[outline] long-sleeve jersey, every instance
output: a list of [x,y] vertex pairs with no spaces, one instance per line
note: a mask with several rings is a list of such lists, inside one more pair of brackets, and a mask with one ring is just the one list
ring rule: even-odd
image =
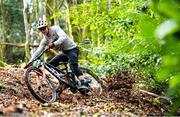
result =
[[77,46],[75,42],[69,38],[65,32],[58,26],[51,26],[53,27],[49,27],[49,32],[50,36],[42,35],[44,36],[40,43],[39,47],[37,49],[32,56],[29,62],[33,61],[35,57],[39,55],[45,48],[48,44],[53,43],[54,43],[55,47],[53,48],[60,51],[64,51],[72,49],[76,47]]

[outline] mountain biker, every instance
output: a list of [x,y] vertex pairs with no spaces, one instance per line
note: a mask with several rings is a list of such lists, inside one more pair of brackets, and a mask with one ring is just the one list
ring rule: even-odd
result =
[[[37,24],[37,28],[40,30],[44,37],[43,38],[40,43],[38,48],[37,49],[33,54],[29,62],[29,63],[33,61],[34,58],[38,55],[44,50],[46,46],[50,49],[55,49],[61,51],[61,53],[60,53],[50,60],[48,63],[56,67],[60,64],[57,64],[61,61],[66,61],[68,60],[71,69],[73,73],[77,76],[78,80],[78,87],[81,88],[87,88],[81,84],[81,80],[83,80],[82,73],[78,67],[78,52],[79,50],[75,42],[67,36],[67,34],[58,26],[53,26],[49,27],[47,24],[46,20],[39,20]],[[29,67],[28,63],[24,68],[25,69]]]

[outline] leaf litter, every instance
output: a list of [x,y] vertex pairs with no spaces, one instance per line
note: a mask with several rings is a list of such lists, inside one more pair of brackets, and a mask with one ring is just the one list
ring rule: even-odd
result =
[[40,116],[38,117],[49,116],[57,117],[60,116],[69,116],[73,117],[80,116],[161,116],[165,115],[167,109],[160,105],[154,103],[154,97],[152,96],[143,94],[138,92],[133,86],[135,83],[135,78],[130,72],[126,71],[122,71],[118,72],[113,76],[112,76],[111,80],[106,81],[106,88],[101,96],[84,96],[78,93],[73,93],[68,90],[63,91],[62,95],[58,95],[57,101],[53,103],[47,104],[42,104],[32,97],[27,88],[24,81],[24,70],[19,68],[0,68],[0,116],[3,115],[34,116]]

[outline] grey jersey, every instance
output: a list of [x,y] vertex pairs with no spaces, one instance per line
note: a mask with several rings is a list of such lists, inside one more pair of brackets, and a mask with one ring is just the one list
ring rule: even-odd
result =
[[39,46],[35,52],[32,56],[29,62],[30,62],[45,49],[46,46],[51,43],[54,43],[55,47],[53,48],[60,51],[64,51],[72,49],[76,47],[77,46],[75,42],[74,44],[74,41],[70,39],[62,29],[58,26],[51,26],[53,27],[49,27],[49,31],[50,35],[49,37],[45,35],[44,34],[44,38],[41,41]]

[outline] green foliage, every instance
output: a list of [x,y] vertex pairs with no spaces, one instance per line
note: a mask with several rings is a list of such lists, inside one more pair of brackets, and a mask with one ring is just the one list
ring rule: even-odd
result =
[[[24,53],[25,55],[24,48],[15,48],[10,52],[12,52],[10,56],[8,57],[8,61],[11,63],[18,65],[19,64],[26,59],[23,57],[25,56]],[[20,60],[20,58],[21,58],[21,59]]]
[[[83,54],[85,55],[86,63],[82,60],[82,64],[95,70],[100,74],[104,74],[109,75],[119,70],[125,69],[134,68],[143,73],[149,78],[152,83],[149,82],[148,81],[149,85],[153,84],[156,88],[160,86],[163,82],[158,83],[156,80],[161,81],[165,81],[169,78],[169,88],[167,94],[174,99],[174,107],[178,108],[177,103],[178,105],[177,97],[179,98],[179,79],[179,67],[180,62],[179,55],[179,36],[180,32],[179,25],[179,2],[175,0],[163,0],[159,2],[155,1],[151,4],[148,2],[138,1],[136,5],[131,1],[122,3],[124,5],[111,4],[113,8],[108,10],[106,9],[101,10],[101,12],[97,12],[97,7],[91,3],[87,4],[87,6],[76,6],[76,9],[79,8],[80,12],[79,14],[73,14],[72,21],[75,26],[83,28],[83,26],[89,27],[90,32],[94,31],[93,35],[97,35],[92,37],[87,35],[86,38],[90,39],[90,42],[94,42],[101,38],[101,43],[96,48],[94,43],[88,44],[82,44],[82,48],[85,50]],[[159,14],[155,11],[158,10]],[[88,9],[87,11],[84,7]]]
[[[73,15],[72,18],[72,22],[75,27],[83,28],[84,26],[88,27],[88,31],[92,33],[93,31],[93,36],[87,34],[84,40],[89,40],[89,43],[82,43],[81,47],[83,58],[85,60],[81,60],[81,64],[85,65],[85,66],[90,68],[100,75],[104,75],[109,76],[117,71],[126,69],[130,69],[134,68],[145,74],[148,78],[153,79],[157,70],[161,60],[159,54],[159,50],[160,48],[156,40],[154,40],[154,31],[156,27],[162,19],[149,8],[148,9],[143,5],[147,2],[140,1],[136,2],[137,4],[130,2],[132,1],[126,1],[122,5],[116,4],[111,4],[111,9],[107,10],[108,9],[103,9],[97,13],[97,7],[95,7],[94,3],[91,3],[83,5],[79,5],[72,8],[71,11]],[[100,45],[97,45],[98,38],[100,41]],[[154,83],[154,80],[147,80],[152,82],[150,85]],[[103,3],[102,5],[108,5]],[[76,11],[78,8],[78,12]]]
[[3,89],[7,88],[6,87],[3,83],[2,85],[0,81],[0,90]]
[[7,64],[0,60],[0,67],[4,67],[8,65]]
[[[96,42],[99,37],[101,39],[101,43],[105,42],[107,40],[115,38],[115,39],[120,38],[124,38],[127,33],[126,32],[129,26],[130,26],[137,21],[134,21],[133,23],[132,19],[136,19],[136,18],[138,14],[136,9],[137,5],[131,6],[132,10],[128,8],[130,4],[130,2],[127,2],[127,4],[119,5],[115,4],[111,4],[111,8],[109,9],[106,8],[108,2],[106,1],[107,2],[102,1],[100,6],[95,2],[93,2],[85,4],[81,4],[77,6],[72,7],[71,9],[72,19],[72,25],[73,23],[74,27],[78,27],[81,29],[85,27],[87,27],[87,29],[89,32],[93,32],[94,38],[89,35],[91,33],[87,34],[86,33],[86,38],[90,38],[93,42]],[[128,16],[132,16],[130,18],[126,17]],[[79,31],[80,34],[81,32],[81,30],[77,30]]]
[[[14,43],[20,43],[25,42],[25,38],[24,23],[22,10],[23,8],[23,2],[18,0],[14,0],[12,1],[8,0],[4,0],[3,3],[4,8],[0,15],[0,25],[2,25],[3,24],[5,29],[3,33],[2,31],[4,30],[0,30],[0,42],[4,41],[3,40],[3,34],[7,36],[5,37],[7,41],[7,42]],[[7,46],[6,53],[8,53],[6,57],[6,61],[9,63],[14,63],[19,60],[17,59],[22,59],[25,57],[23,56],[16,56],[16,54],[23,54],[22,51],[15,51],[17,52],[13,53],[12,48],[13,47]],[[6,21],[2,22],[3,21],[2,18],[6,19],[4,20]]]
[[24,42],[24,38],[23,38],[25,35],[24,31],[23,14],[22,15],[23,3],[21,1],[13,0],[14,1],[6,0],[4,2],[4,9],[6,22],[1,22],[6,24],[7,29],[6,31],[8,35],[7,39],[8,37],[9,42]]
[[179,10],[180,5],[180,1],[176,0],[162,0],[158,3],[157,8],[157,10],[163,15],[168,18],[160,25],[159,25],[156,31],[157,38],[159,39],[159,45],[160,43],[162,50],[161,48],[162,62],[161,67],[158,72],[158,77],[157,79],[162,82],[168,81],[169,86],[167,90],[167,95],[171,97],[173,101],[173,105],[171,110],[170,113],[171,115],[175,115],[176,110],[180,107],[179,102],[180,104],[180,94],[179,90],[180,86],[180,67],[179,69],[180,63],[180,57],[179,59],[180,53],[180,43],[179,39],[180,35],[180,8]]
[[[102,0],[92,0],[78,1],[76,3],[71,3],[69,11],[71,15],[67,17],[66,8],[62,7],[60,12],[54,13],[51,17],[51,19],[58,18],[62,18],[57,21],[63,21],[62,26],[66,26],[65,22],[68,17],[70,18],[74,39],[80,47],[81,52],[80,63],[86,67],[88,67],[100,75],[110,76],[117,71],[121,70],[134,69],[146,76],[146,84],[157,88],[163,83],[167,84],[167,95],[174,101],[171,112],[172,116],[179,107],[180,100],[180,93],[178,89],[180,88],[180,79],[179,81],[180,73],[180,58],[179,60],[180,52],[180,44],[179,40],[180,34],[180,4],[179,0],[122,0],[122,4],[119,0]],[[7,24],[5,25],[9,26],[7,30],[8,38],[10,42],[23,42],[23,37],[25,36],[24,31],[22,11],[22,3],[16,0],[13,1],[5,0],[5,5]],[[9,53],[11,54],[10,61],[19,61],[14,58],[22,58],[24,51],[15,49],[12,52],[16,54]],[[160,103],[155,101],[155,104]],[[1,30],[0,35],[2,35]]]

